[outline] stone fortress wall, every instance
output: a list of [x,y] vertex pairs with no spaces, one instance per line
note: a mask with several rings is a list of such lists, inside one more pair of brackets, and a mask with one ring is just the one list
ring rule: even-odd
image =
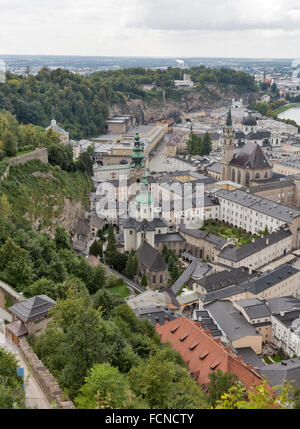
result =
[[46,366],[44,366],[32,349],[24,337],[19,339],[19,348],[20,352],[26,363],[30,369],[35,379],[38,383],[45,394],[48,398],[50,402],[55,402],[60,409],[75,409],[75,405],[73,403],[66,395],[61,389],[55,379]]
[[11,166],[15,166],[20,164],[24,164],[29,161],[34,160],[39,160],[44,163],[48,163],[48,153],[47,148],[36,148],[35,151],[11,159],[7,168],[3,175],[1,176],[0,181],[2,181],[8,176],[10,169]]

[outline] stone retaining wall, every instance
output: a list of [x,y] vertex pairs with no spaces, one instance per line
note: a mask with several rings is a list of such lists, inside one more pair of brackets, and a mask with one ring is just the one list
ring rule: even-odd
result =
[[10,169],[10,167],[21,164],[24,164],[29,161],[34,160],[39,160],[44,163],[48,163],[48,153],[47,148],[37,148],[32,152],[28,153],[15,158],[12,158],[9,162],[9,164],[6,170],[2,176],[1,175],[0,181],[2,181],[8,176]]
[[72,401],[67,397],[58,384],[53,376],[48,369],[38,358],[24,337],[19,338],[19,346],[20,352],[26,363],[30,369],[32,374],[51,403],[54,400],[60,409],[74,409],[76,408]]

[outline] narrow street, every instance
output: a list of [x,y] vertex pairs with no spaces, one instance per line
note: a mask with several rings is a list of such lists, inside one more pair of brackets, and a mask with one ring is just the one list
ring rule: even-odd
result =
[[51,404],[46,396],[35,379],[31,374],[26,364],[21,356],[17,345],[13,344],[6,339],[2,331],[0,325],[0,347],[4,348],[5,350],[14,354],[19,362],[19,367],[24,368],[25,382],[25,400],[26,408],[35,409],[50,409],[52,408]]

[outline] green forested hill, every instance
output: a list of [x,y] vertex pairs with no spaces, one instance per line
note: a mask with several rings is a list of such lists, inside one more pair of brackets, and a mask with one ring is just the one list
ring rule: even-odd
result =
[[[5,109],[16,115],[18,121],[24,124],[32,124],[46,127],[54,117],[62,127],[70,132],[71,138],[77,139],[105,132],[105,121],[109,113],[109,106],[113,104],[126,104],[128,99],[141,99],[146,103],[155,100],[162,102],[162,93],[158,89],[164,89],[166,98],[177,100],[186,95],[186,91],[178,91],[174,89],[174,79],[180,79],[182,75],[180,69],[170,68],[166,71],[158,70],[147,70],[139,68],[95,73],[88,77],[83,76],[61,69],[50,71],[44,68],[35,76],[22,77],[7,72],[7,83],[0,86],[0,110]],[[194,91],[207,91],[206,84],[214,84],[223,90],[230,86],[238,93],[255,92],[257,88],[253,78],[248,74],[227,69],[209,69],[202,66],[189,69],[190,76],[195,83]],[[144,91],[141,85],[154,83],[158,90],[150,91]]]

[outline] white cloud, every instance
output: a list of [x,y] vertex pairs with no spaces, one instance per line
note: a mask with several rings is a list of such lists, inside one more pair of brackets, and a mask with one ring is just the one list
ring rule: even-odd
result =
[[47,0],[0,0],[0,53],[97,55],[190,56],[297,57],[299,53],[299,34],[300,0],[139,0]]

